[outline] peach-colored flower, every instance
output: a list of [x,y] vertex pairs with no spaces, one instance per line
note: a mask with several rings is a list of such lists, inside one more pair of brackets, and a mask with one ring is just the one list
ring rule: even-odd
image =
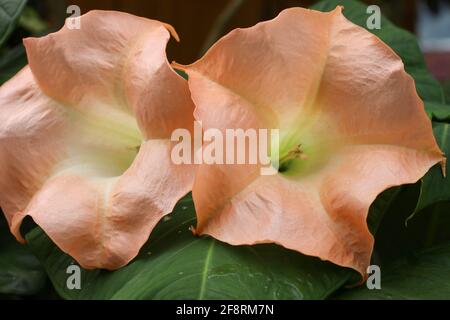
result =
[[119,12],[93,11],[81,17],[81,29],[69,29],[68,24],[59,31],[41,38],[24,39],[30,65],[0,88],[0,204],[15,236],[23,242],[19,229],[23,218],[28,215],[40,226],[61,249],[74,257],[83,267],[115,269],[128,263],[137,253],[160,218],[169,213],[179,199],[191,189],[193,180],[192,166],[174,166],[170,159],[170,135],[175,128],[192,128],[194,107],[190,98],[187,83],[172,70],[166,59],[165,48],[170,36],[168,30],[176,37],[175,32],[169,25]]
[[234,30],[217,42],[200,60],[189,66],[179,66],[189,74],[189,85],[196,108],[194,116],[203,123],[205,130],[209,128],[280,128],[280,170],[275,176],[261,176],[258,165],[199,165],[193,189],[193,196],[198,217],[197,234],[207,234],[233,245],[264,243],[273,242],[308,255],[316,256],[342,266],[351,267],[364,275],[369,264],[374,241],[366,222],[369,207],[379,193],[392,186],[416,182],[435,164],[445,160],[433,136],[430,122],[425,113],[423,104],[416,93],[413,79],[405,72],[401,59],[386,45],[374,35],[346,20],[339,7],[328,14],[300,8],[286,9],[274,20],[260,23],[251,28]]

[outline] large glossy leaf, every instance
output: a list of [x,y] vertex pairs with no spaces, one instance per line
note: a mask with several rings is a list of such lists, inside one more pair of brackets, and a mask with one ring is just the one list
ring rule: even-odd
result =
[[[45,271],[40,264],[38,259],[30,252],[26,246],[20,245],[10,233],[6,222],[3,217],[0,217],[0,294],[15,295],[32,295],[38,293],[44,286],[46,282],[46,276]],[[3,216],[3,214],[0,210],[0,215]]]
[[27,0],[0,0],[0,47],[5,42],[13,30],[15,26],[16,22],[25,6]]
[[[434,203],[450,200],[450,179],[443,176],[442,170],[440,165],[435,165],[422,180],[422,186],[417,205],[414,214]],[[435,122],[433,125],[434,134],[441,149],[448,157],[450,154],[450,124],[446,123]],[[446,166],[446,173],[450,172],[450,161],[447,161]]]
[[[381,28],[368,30],[377,36],[393,49],[402,59],[406,70],[415,80],[418,93],[423,100],[434,101],[442,103],[446,101],[444,95],[441,85],[432,76],[427,70],[422,53],[419,47],[416,37],[407,31],[397,27],[382,15],[381,20]],[[353,22],[367,29],[367,21],[371,14],[367,12],[367,5],[361,3],[353,0],[323,0],[311,7],[315,10],[328,11],[332,10],[338,5],[344,6],[343,12],[346,17]]]
[[381,268],[381,289],[375,289],[369,290],[365,285],[351,290],[346,290],[337,296],[338,299],[450,299],[450,243],[409,255],[395,262],[388,266]]
[[445,95],[445,99],[448,104],[450,101],[450,80],[445,80],[447,81],[442,82],[442,87]]
[[24,46],[21,44],[17,46],[2,53],[0,57],[0,85],[11,78],[13,76],[23,67],[27,64],[27,60],[25,51]]
[[192,200],[189,196],[179,202],[170,218],[161,221],[136,259],[127,266],[113,272],[101,270],[81,270],[81,290],[69,290],[66,285],[68,276],[67,269],[74,261],[68,256],[62,253],[40,229],[33,230],[27,237],[31,249],[39,258],[45,267],[56,289],[62,297],[70,299],[256,299],[318,299],[325,298],[347,282],[354,272],[274,245],[241,246],[235,247],[221,243],[208,237],[194,237],[188,227],[196,223]]
[[431,102],[425,101],[425,109],[430,118],[434,121],[446,122],[450,122],[450,105],[433,102]]
[[381,223],[385,215],[390,209],[392,205],[399,195],[402,188],[401,186],[397,186],[399,187],[394,187],[387,190],[380,194],[372,204],[369,210],[367,221],[369,228],[370,232],[375,235],[376,234]]

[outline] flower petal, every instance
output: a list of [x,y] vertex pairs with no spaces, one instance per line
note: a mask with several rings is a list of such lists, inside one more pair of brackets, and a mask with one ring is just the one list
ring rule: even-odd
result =
[[293,160],[288,171],[272,176],[259,176],[259,165],[200,165],[192,192],[198,216],[197,234],[211,234],[218,239],[235,245],[274,242],[289,248],[352,268],[365,275],[373,247],[373,238],[368,229],[366,222],[369,207],[379,193],[392,186],[415,182],[423,176],[430,167],[444,159],[432,133],[431,124],[417,95],[413,80],[404,70],[402,62],[395,53],[375,36],[346,20],[339,7],[331,13],[323,13],[297,8],[285,10],[274,20],[258,24],[252,28],[235,30],[217,42],[203,58],[189,66],[180,66],[189,74],[189,84],[196,107],[195,115],[205,128],[280,128],[281,145],[305,146],[305,158]]
[[343,15],[339,14],[334,19],[327,63],[322,74],[321,83],[314,102],[323,121],[331,120],[338,136],[348,144],[391,144],[429,151],[437,157],[443,156],[432,133],[431,123],[425,113],[423,103],[417,95],[413,78],[405,72],[401,59],[385,44],[379,39],[364,29],[348,21]]
[[[328,31],[334,19],[338,12],[325,13],[297,8],[293,8],[284,11],[274,20],[259,23],[252,27],[243,29],[235,29],[217,42],[200,60],[189,66],[178,66],[189,71],[190,75],[196,73],[226,88],[251,104],[263,115],[267,113],[274,114],[280,122],[292,120],[297,113],[304,112],[309,101],[313,100],[320,84],[322,73],[328,57],[329,35]],[[240,57],[235,59],[229,57]]]
[[[366,221],[369,207],[379,193],[392,186],[416,182],[437,160],[430,154],[410,149],[391,146],[368,146],[348,147],[336,156],[320,172],[299,178],[280,176],[257,176],[258,172],[249,173],[248,168],[238,173],[236,167],[216,166],[200,166],[193,189],[193,195],[199,215],[196,232],[200,234],[208,234],[228,243],[236,245],[274,242],[288,248],[357,270],[363,275],[369,263],[373,245],[373,238],[367,227]],[[223,186],[234,186],[227,189]]]
[[65,121],[64,113],[55,102],[43,95],[33,80],[33,76],[29,68],[25,67],[19,73],[0,88],[0,200],[0,204],[9,223],[15,213],[24,209],[34,193],[38,190],[45,179],[51,174],[53,166],[62,158],[64,151],[63,142]]
[[170,158],[172,143],[167,140],[151,140],[143,144],[138,155],[133,164],[121,177],[105,178],[92,178],[80,175],[75,171],[68,170],[46,182],[24,211],[20,213],[14,221],[12,228],[16,237],[20,237],[19,226],[22,219],[28,215],[38,224],[63,251],[71,255],[83,268],[103,268],[111,270],[119,268],[125,265],[138,254],[139,250],[147,240],[151,231],[162,217],[171,212],[177,201],[189,191],[193,182],[194,170],[185,166],[174,165]]
[[81,17],[81,29],[69,29],[67,25],[60,31],[42,38],[25,40],[30,65],[0,89],[0,119],[2,123],[0,134],[0,202],[8,219],[11,230],[18,240],[24,241],[19,230],[24,217],[31,216],[63,251],[71,255],[84,267],[113,269],[121,267],[135,257],[156,224],[163,216],[171,212],[176,202],[192,188],[194,169],[191,165],[174,165],[171,160],[172,143],[169,139],[174,128],[191,128],[193,124],[193,106],[186,82],[172,70],[165,56],[165,47],[172,27],[159,22],[116,12],[94,11]]
[[24,40],[30,66],[40,87],[46,95],[64,104],[83,110],[94,109],[105,106],[134,114],[146,138],[168,138],[174,128],[192,128],[192,118],[185,116],[193,107],[188,94],[188,89],[183,79],[173,71],[167,61],[165,48],[170,36],[168,29],[176,36],[172,27],[157,21],[143,18],[124,13],[111,11],[92,11],[80,17],[80,29],[70,29],[68,23],[59,31],[40,38],[28,38]]

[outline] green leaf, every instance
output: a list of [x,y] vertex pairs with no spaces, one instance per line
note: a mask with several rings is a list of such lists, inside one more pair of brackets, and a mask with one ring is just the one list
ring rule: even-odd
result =
[[25,0],[0,0],[0,46],[2,46],[12,32],[21,13],[24,8],[27,1]]
[[27,64],[27,59],[24,47],[21,43],[20,45],[12,49],[10,49],[2,53],[0,57],[0,85],[11,78],[13,76],[22,68]]
[[401,186],[397,187],[394,187],[386,190],[377,196],[376,200],[372,204],[369,210],[367,221],[370,232],[374,235],[376,234],[385,214],[389,211],[393,203],[400,193],[402,187]]
[[74,263],[73,259],[61,252],[38,227],[27,235],[31,249],[39,257],[56,289],[61,296],[68,299],[320,299],[325,298],[348,281],[355,272],[315,258],[302,255],[275,245],[237,246],[230,246],[208,237],[194,237],[188,228],[196,222],[192,200],[189,196],[179,202],[170,218],[161,221],[151,235],[149,240],[137,258],[128,265],[113,272],[101,270],[81,270],[81,290],[69,290],[66,285],[68,276],[67,267]]
[[393,49],[402,59],[406,70],[415,80],[417,90],[420,96],[424,100],[433,101],[441,103],[445,103],[445,97],[442,88],[439,83],[427,70],[423,56],[415,36],[407,31],[397,27],[382,15],[381,21],[381,29],[369,30],[366,25],[367,19],[371,16],[367,12],[367,5],[354,0],[323,0],[310,8],[326,12],[333,10],[336,6],[340,5],[344,6],[343,14],[351,21],[356,24],[367,29],[377,36]]
[[[450,179],[444,177],[442,171],[441,165],[437,164],[423,177],[422,182],[421,190],[416,208],[412,216],[408,218],[409,221],[416,213],[434,203],[450,200]],[[450,124],[445,123],[433,122],[433,131],[437,141],[441,149],[447,156],[450,155]],[[449,163],[447,160],[446,167],[446,172],[449,173],[450,167]]]
[[[45,271],[41,266],[37,258],[30,252],[26,246],[19,244],[11,234],[5,220],[1,218],[0,225],[0,294],[17,295],[33,295],[39,292],[46,285],[46,276]],[[0,210],[0,215],[4,214]]]
[[38,35],[43,33],[48,29],[48,25],[31,6],[26,6],[23,11],[18,21],[18,25],[28,31],[35,35]]
[[340,299],[450,299],[450,243],[412,254],[398,260],[390,265],[381,268],[381,289],[374,289],[370,290],[364,285],[354,289],[346,290],[334,298]]
[[188,80],[188,75],[185,71],[175,68],[174,67],[175,72],[185,79],[186,80]]
[[425,109],[430,118],[434,121],[449,122],[450,120],[450,105],[443,104],[434,102],[431,102],[425,101]]
[[450,80],[447,80],[442,82],[442,86],[445,96],[445,101],[448,103],[450,103]]

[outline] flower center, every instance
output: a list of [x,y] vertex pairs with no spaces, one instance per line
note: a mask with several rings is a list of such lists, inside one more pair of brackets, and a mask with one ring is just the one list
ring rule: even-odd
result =
[[302,147],[302,146],[303,145],[299,144],[290,150],[284,155],[279,158],[279,167],[278,171],[281,172],[285,172],[288,168],[291,161],[297,159],[301,160],[305,160],[309,157],[303,152]]
[[77,111],[69,111],[69,118],[71,126],[69,134],[68,153],[67,158],[62,164],[58,171],[65,170],[75,171],[79,174],[83,174],[96,177],[116,177],[122,175],[131,165],[140,149],[143,137],[136,121],[134,117],[126,111],[119,109],[104,108],[97,106],[89,110]]
[[333,132],[330,127],[323,122],[311,121],[309,123],[300,127],[288,127],[280,131],[278,172],[286,176],[299,176],[311,174],[322,168],[328,161],[332,155],[339,147],[335,141]]

